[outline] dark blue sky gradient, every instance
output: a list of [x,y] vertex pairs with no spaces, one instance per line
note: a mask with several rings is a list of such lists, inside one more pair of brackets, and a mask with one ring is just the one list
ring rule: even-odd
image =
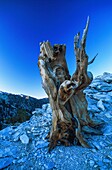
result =
[[66,57],[70,73],[72,74],[75,70],[75,60],[73,48],[73,42],[75,34],[80,31],[82,36],[83,30],[85,26],[87,17],[89,14],[90,18],[90,23],[87,41],[86,51],[91,60],[97,53],[99,54],[93,64],[89,66],[89,70],[92,71],[93,75],[96,76],[105,72],[112,72],[112,2],[108,0],[42,0],[14,0],[16,1],[8,0],[0,0],[0,90],[18,94],[24,94],[33,96],[39,98],[46,96],[41,86],[41,79],[38,67],[37,66],[37,60],[39,53],[39,42],[49,40],[52,45],[58,43],[62,44],[66,44],[67,48]]

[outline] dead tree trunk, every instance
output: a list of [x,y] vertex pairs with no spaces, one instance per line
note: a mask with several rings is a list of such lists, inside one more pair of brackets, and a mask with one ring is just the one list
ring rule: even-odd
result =
[[49,98],[50,103],[52,110],[52,127],[50,133],[48,137],[50,142],[49,146],[49,150],[53,149],[57,145],[58,141],[66,146],[68,146],[79,143],[85,147],[89,147],[89,146],[82,135],[82,131],[88,131],[97,134],[101,133],[98,129],[93,129],[94,126],[99,124],[99,122],[96,122],[90,119],[89,114],[87,110],[87,102],[83,91],[91,82],[93,78],[92,73],[87,71],[88,65],[94,61],[95,57],[88,63],[88,57],[85,50],[87,33],[89,24],[89,17],[87,21],[86,27],[83,32],[82,38],[80,41],[80,35],[79,33],[75,36],[74,41],[74,48],[76,59],[76,70],[74,74],[70,77],[65,57],[65,53],[66,49],[65,45],[57,45],[57,44],[52,47],[48,41],[40,44],[40,53],[38,61],[38,64],[42,78],[43,87]]

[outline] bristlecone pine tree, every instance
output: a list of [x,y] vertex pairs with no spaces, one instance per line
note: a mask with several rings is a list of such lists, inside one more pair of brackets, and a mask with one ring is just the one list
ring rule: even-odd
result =
[[88,65],[92,63],[96,57],[96,56],[88,63],[88,56],[85,51],[86,43],[86,39],[88,30],[89,22],[89,16],[87,20],[86,26],[83,32],[82,38],[80,41],[80,32],[74,38],[74,48],[76,59],[76,70],[74,74],[70,77],[65,57],[66,46],[62,45],[56,44],[52,47],[48,41],[40,43],[40,54],[38,60],[38,64],[40,72],[42,79],[42,83],[43,87],[49,98],[49,100],[52,110],[52,125],[51,130],[47,137],[49,140],[49,151],[53,149],[58,143],[64,144],[65,146],[69,146],[75,144],[80,144],[84,147],[90,147],[84,138],[83,133],[84,132],[92,133],[97,134],[101,134],[101,131],[97,127],[102,122],[91,119],[88,112],[87,107],[87,102],[83,91],[91,82],[93,78],[92,73],[87,71]]

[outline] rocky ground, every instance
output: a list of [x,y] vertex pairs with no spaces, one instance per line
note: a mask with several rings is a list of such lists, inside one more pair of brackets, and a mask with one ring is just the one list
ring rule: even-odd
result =
[[26,122],[22,123],[18,126],[10,126],[0,131],[0,169],[11,170],[56,170],[54,169],[61,170],[112,170],[112,74],[104,73],[103,76],[100,76],[94,79],[92,83],[85,91],[89,105],[88,108],[91,117],[95,117],[97,119],[102,120],[106,123],[102,127],[102,135],[96,135],[84,134],[84,136],[90,145],[92,149],[84,148],[81,146],[72,146],[68,147],[62,146],[56,146],[55,149],[48,153],[48,143],[45,139],[50,129],[51,125],[51,113],[50,104],[45,104],[40,110],[39,108],[32,112],[32,117]]

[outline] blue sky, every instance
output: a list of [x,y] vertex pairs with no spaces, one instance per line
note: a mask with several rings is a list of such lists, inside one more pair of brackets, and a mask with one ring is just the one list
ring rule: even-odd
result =
[[52,45],[58,43],[67,45],[66,57],[69,69],[71,76],[75,70],[75,58],[73,48],[73,44],[74,36],[80,30],[81,36],[86,23],[87,16],[90,16],[90,24],[88,33],[86,50],[91,60],[98,52],[98,55],[95,61],[88,69],[92,72],[94,76],[100,75],[104,72],[112,72],[112,2],[108,0],[18,0],[15,1],[11,0],[0,0],[0,90],[12,93],[19,94],[24,94],[39,98],[45,97],[46,95],[41,85],[41,79],[37,63],[39,52],[39,42],[49,40]]

